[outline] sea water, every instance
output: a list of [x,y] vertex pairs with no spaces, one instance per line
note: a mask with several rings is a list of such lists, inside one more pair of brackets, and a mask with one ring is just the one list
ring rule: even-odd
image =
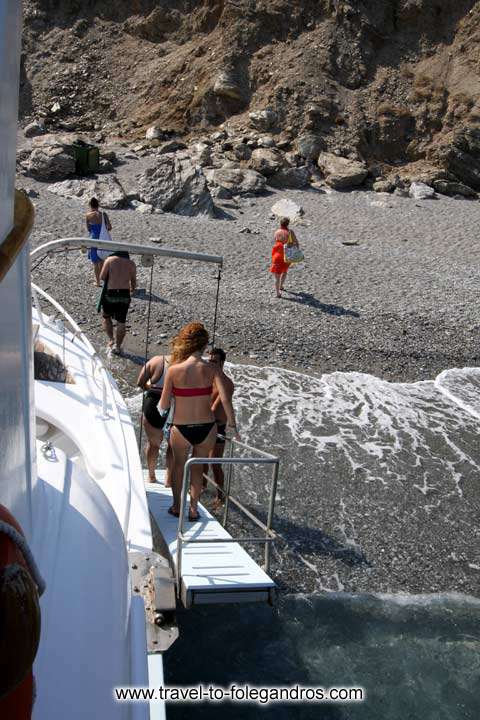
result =
[[[480,573],[480,537],[478,528],[480,484],[480,371],[476,369],[447,370],[432,382],[391,383],[360,373],[336,373],[315,377],[276,368],[239,365],[226,368],[236,384],[235,405],[243,440],[279,456],[282,462],[274,525],[282,537],[273,557],[272,573],[281,590],[277,607],[239,606],[211,607],[179,612],[180,638],[165,656],[169,684],[219,684],[364,686],[367,699],[361,704],[258,707],[254,705],[171,707],[169,717],[182,718],[193,711],[201,717],[268,717],[390,719],[422,718],[458,720],[480,718],[480,630],[478,588]],[[264,517],[271,482],[266,472],[249,468],[235,471],[233,490],[251,510]],[[138,413],[139,399],[129,401],[134,415]],[[235,514],[230,532],[235,535]]]

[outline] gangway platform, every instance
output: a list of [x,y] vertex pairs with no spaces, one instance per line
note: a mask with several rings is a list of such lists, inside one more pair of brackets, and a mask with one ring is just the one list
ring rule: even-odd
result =
[[[276,584],[257,564],[241,546],[238,542],[233,542],[230,534],[204,506],[199,503],[200,520],[193,522],[185,520],[181,556],[181,571],[179,579],[179,595],[185,607],[201,604],[255,602],[274,602]],[[156,483],[145,483],[148,505],[168,548],[169,553],[175,569],[178,573],[178,546],[179,519],[169,514],[168,509],[172,503],[172,489],[165,488],[163,474],[157,470],[157,476],[160,481]],[[190,540],[207,540],[210,542],[187,542]]]

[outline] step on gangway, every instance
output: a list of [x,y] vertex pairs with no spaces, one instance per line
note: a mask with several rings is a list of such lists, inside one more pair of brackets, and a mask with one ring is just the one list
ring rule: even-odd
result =
[[[277,538],[272,526],[279,470],[279,457],[252,447],[233,438],[226,437],[226,458],[203,458],[191,457],[185,464],[182,488],[180,518],[176,518],[168,513],[172,500],[171,489],[165,487],[164,483],[146,483],[147,498],[150,511],[165,541],[175,574],[177,595],[187,609],[196,605],[221,603],[266,602],[273,604],[276,592],[276,585],[269,575],[272,542]],[[199,502],[200,521],[188,522],[188,491],[192,466],[199,465],[226,465],[223,515],[220,522]],[[267,520],[265,524],[231,494],[234,466],[272,465],[272,473]],[[235,538],[226,530],[231,504],[263,531],[263,536]],[[264,544],[264,568],[260,567],[240,544]],[[249,452],[248,457],[234,457],[235,449]],[[219,488],[213,479],[204,474],[210,485]]]

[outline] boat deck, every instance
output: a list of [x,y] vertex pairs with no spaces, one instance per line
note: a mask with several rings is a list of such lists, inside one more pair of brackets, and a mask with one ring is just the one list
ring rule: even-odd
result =
[[[275,583],[257,564],[237,542],[221,542],[231,540],[231,536],[205,507],[199,504],[200,521],[184,523],[184,535],[191,540],[218,538],[219,542],[205,543],[184,543],[181,564],[182,570],[180,594],[184,605],[188,607],[198,604],[254,602],[272,602],[275,592]],[[164,487],[162,473],[156,472],[161,481],[153,484],[145,483],[149,508],[168,547],[169,553],[175,568],[177,567],[177,539],[179,520],[166,512],[172,503],[171,490]]]

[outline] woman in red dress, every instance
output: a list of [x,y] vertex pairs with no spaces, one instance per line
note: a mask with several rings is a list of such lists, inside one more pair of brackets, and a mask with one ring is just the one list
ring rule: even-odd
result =
[[289,242],[298,246],[298,242],[294,233],[289,228],[289,217],[283,217],[280,222],[280,227],[275,233],[274,240],[274,244],[272,248],[272,264],[270,270],[274,275],[275,289],[277,298],[281,298],[281,291],[284,290],[284,284],[290,263],[284,261],[284,246]]

